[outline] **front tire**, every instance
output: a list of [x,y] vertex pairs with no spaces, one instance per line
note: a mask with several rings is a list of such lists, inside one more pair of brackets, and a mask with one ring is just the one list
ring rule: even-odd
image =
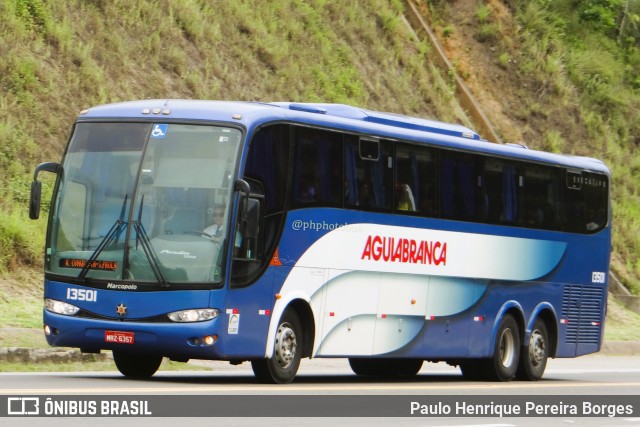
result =
[[274,348],[272,357],[265,359],[252,360],[251,363],[254,374],[258,380],[265,383],[278,384],[292,383],[297,373],[301,359],[301,355],[304,347],[303,343],[302,328],[298,316],[291,310],[286,310],[279,322],[274,344]]
[[549,353],[548,344],[549,346],[548,335],[546,325],[542,319],[538,318],[534,324],[529,341],[527,346],[522,349],[517,376],[521,380],[536,381],[541,379],[545,371]]
[[113,358],[117,368],[123,376],[134,378],[149,378],[154,375],[162,363],[163,357],[161,356],[142,354],[138,354],[117,350],[113,350]]

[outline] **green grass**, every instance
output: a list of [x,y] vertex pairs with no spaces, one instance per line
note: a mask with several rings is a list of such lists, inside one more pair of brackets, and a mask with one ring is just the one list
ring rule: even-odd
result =
[[[0,275],[0,328],[23,328],[40,329],[42,326],[42,316],[43,298],[42,294],[43,284],[42,274],[33,270],[23,269],[21,274],[9,275]],[[0,335],[0,345],[3,345],[3,341],[6,335]]]
[[605,328],[605,340],[614,341],[640,341],[640,314],[627,310],[614,298],[610,296],[608,304],[608,310]]
[[[35,328],[29,327],[2,327],[0,330],[0,348],[8,348],[12,347],[27,348],[47,348],[49,347],[44,335],[44,330],[40,327]],[[27,323],[31,324],[37,322],[41,324],[42,320],[31,319]],[[40,306],[40,319],[42,317],[41,312],[42,308]]]

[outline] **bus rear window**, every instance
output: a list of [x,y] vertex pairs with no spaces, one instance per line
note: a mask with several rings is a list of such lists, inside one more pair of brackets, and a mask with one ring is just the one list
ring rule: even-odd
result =
[[608,178],[605,175],[581,171],[567,171],[566,176],[566,208],[565,229],[569,231],[583,233],[593,233],[598,231],[607,225]]

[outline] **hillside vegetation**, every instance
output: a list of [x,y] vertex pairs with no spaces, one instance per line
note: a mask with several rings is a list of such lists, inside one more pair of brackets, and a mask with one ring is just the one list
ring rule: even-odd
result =
[[549,151],[596,157],[605,161],[612,171],[613,219],[613,239],[612,270],[637,294],[640,290],[640,154],[638,150],[640,143],[640,0],[496,0],[472,1],[420,0],[419,4],[429,17],[459,74],[472,89],[505,142],[524,142],[530,147]]
[[[189,98],[347,103],[362,107],[456,122],[474,127],[455,100],[451,76],[436,69],[430,61],[432,46],[416,37],[404,18],[403,0],[358,0],[351,1],[237,0],[232,2],[197,0],[126,1],[122,0],[0,0],[0,177],[5,184],[0,189],[0,273],[7,274],[23,268],[40,267],[45,221],[27,221],[26,207],[32,170],[39,161],[60,159],[71,124],[80,110],[96,104],[142,98]],[[640,171],[638,97],[640,85],[636,17],[631,0],[456,0],[415,0],[440,37],[458,73],[466,81],[505,142],[525,142],[529,147],[603,158],[614,172],[614,269],[627,286],[640,290],[640,204],[638,193]]]

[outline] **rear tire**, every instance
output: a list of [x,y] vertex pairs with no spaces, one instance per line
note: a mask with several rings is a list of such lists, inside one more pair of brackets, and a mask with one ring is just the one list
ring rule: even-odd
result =
[[117,368],[123,376],[134,378],[149,378],[155,374],[163,360],[162,356],[142,354],[138,354],[117,350],[113,350],[113,358]]
[[504,381],[504,382],[512,380],[515,376],[519,364],[521,344],[520,335],[518,325],[513,316],[507,314],[501,320],[497,331],[493,356],[486,361],[487,365],[486,372],[490,380]]
[[518,379],[532,381],[536,381],[541,379],[545,371],[549,353],[549,343],[546,325],[542,319],[537,318],[532,329],[530,338],[527,346],[523,346],[520,359],[517,375]]
[[253,371],[257,379],[263,383],[278,384],[292,383],[297,373],[301,359],[301,355],[304,347],[301,324],[296,313],[291,310],[286,310],[281,318],[279,322],[274,344],[274,348],[272,357],[265,359],[252,360],[251,363]]
[[509,381],[514,378],[518,369],[520,356],[520,337],[518,325],[513,316],[507,314],[501,320],[497,331],[494,349],[493,356],[489,358],[477,359],[469,359],[459,364],[463,377],[467,380],[475,381],[479,380],[500,381]]

